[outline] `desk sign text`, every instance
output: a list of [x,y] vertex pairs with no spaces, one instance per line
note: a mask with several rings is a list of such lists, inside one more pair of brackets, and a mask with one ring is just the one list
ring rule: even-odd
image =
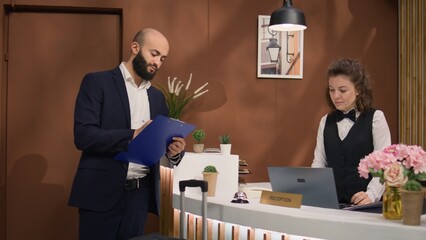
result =
[[279,192],[266,191],[262,191],[261,196],[260,203],[265,204],[281,206],[295,208],[299,208],[301,207],[302,199],[302,195],[300,194],[285,193]]

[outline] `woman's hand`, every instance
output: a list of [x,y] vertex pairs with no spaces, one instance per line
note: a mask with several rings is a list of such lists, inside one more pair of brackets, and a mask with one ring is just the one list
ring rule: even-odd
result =
[[364,191],[360,191],[353,195],[351,199],[351,202],[356,205],[363,205],[372,203],[372,201]]

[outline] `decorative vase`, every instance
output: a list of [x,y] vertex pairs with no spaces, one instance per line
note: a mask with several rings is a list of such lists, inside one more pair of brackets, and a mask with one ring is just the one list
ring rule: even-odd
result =
[[402,190],[402,196],[403,218],[403,224],[406,225],[412,225],[416,226],[420,225],[423,205],[423,201],[425,197],[425,192],[424,190],[420,191],[410,191]]
[[386,185],[385,191],[383,195],[383,215],[385,219],[395,220],[399,220],[402,219],[402,202],[400,189],[397,187],[390,186]]
[[204,151],[204,144],[193,144],[193,151],[196,153],[203,153]]
[[230,155],[231,153],[231,146],[233,145],[229,144],[220,144],[220,146],[221,154],[226,155]]
[[216,187],[218,173],[203,172],[203,179],[208,182],[208,189],[207,196],[215,197]]

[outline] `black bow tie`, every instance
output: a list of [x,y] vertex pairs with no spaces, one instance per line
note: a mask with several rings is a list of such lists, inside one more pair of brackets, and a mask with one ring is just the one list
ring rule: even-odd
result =
[[347,113],[346,114],[340,111],[337,111],[336,118],[337,122],[338,122],[344,119],[345,118],[347,118],[353,121],[354,123],[356,120],[356,113],[354,109],[353,109]]

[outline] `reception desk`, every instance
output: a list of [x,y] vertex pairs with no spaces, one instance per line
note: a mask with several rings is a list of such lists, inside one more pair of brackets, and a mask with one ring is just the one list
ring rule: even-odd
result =
[[[254,231],[269,232],[269,239],[274,239],[275,232],[283,233],[279,239],[311,239],[315,238],[326,239],[350,240],[369,239],[384,239],[388,240],[393,239],[397,240],[404,239],[408,239],[412,240],[419,239],[426,240],[426,215],[422,215],[421,226],[409,226],[403,225],[401,220],[385,220],[381,214],[359,212],[344,210],[340,210],[303,206],[299,209],[260,204],[260,197],[249,197],[249,204],[236,204],[231,202],[233,196],[208,197],[207,213],[208,218],[222,222],[228,223]],[[187,213],[201,215],[201,193],[186,193],[185,204]],[[253,183],[245,185],[245,189],[270,189],[269,183]],[[179,192],[174,191],[173,196],[173,207],[179,209],[180,205]],[[254,235],[251,237],[240,237],[235,239],[263,239],[266,237],[259,238]],[[222,236],[221,239],[234,239]],[[210,231],[216,227],[211,227],[211,221],[210,220]],[[213,236],[212,239],[217,239],[217,236]]]

